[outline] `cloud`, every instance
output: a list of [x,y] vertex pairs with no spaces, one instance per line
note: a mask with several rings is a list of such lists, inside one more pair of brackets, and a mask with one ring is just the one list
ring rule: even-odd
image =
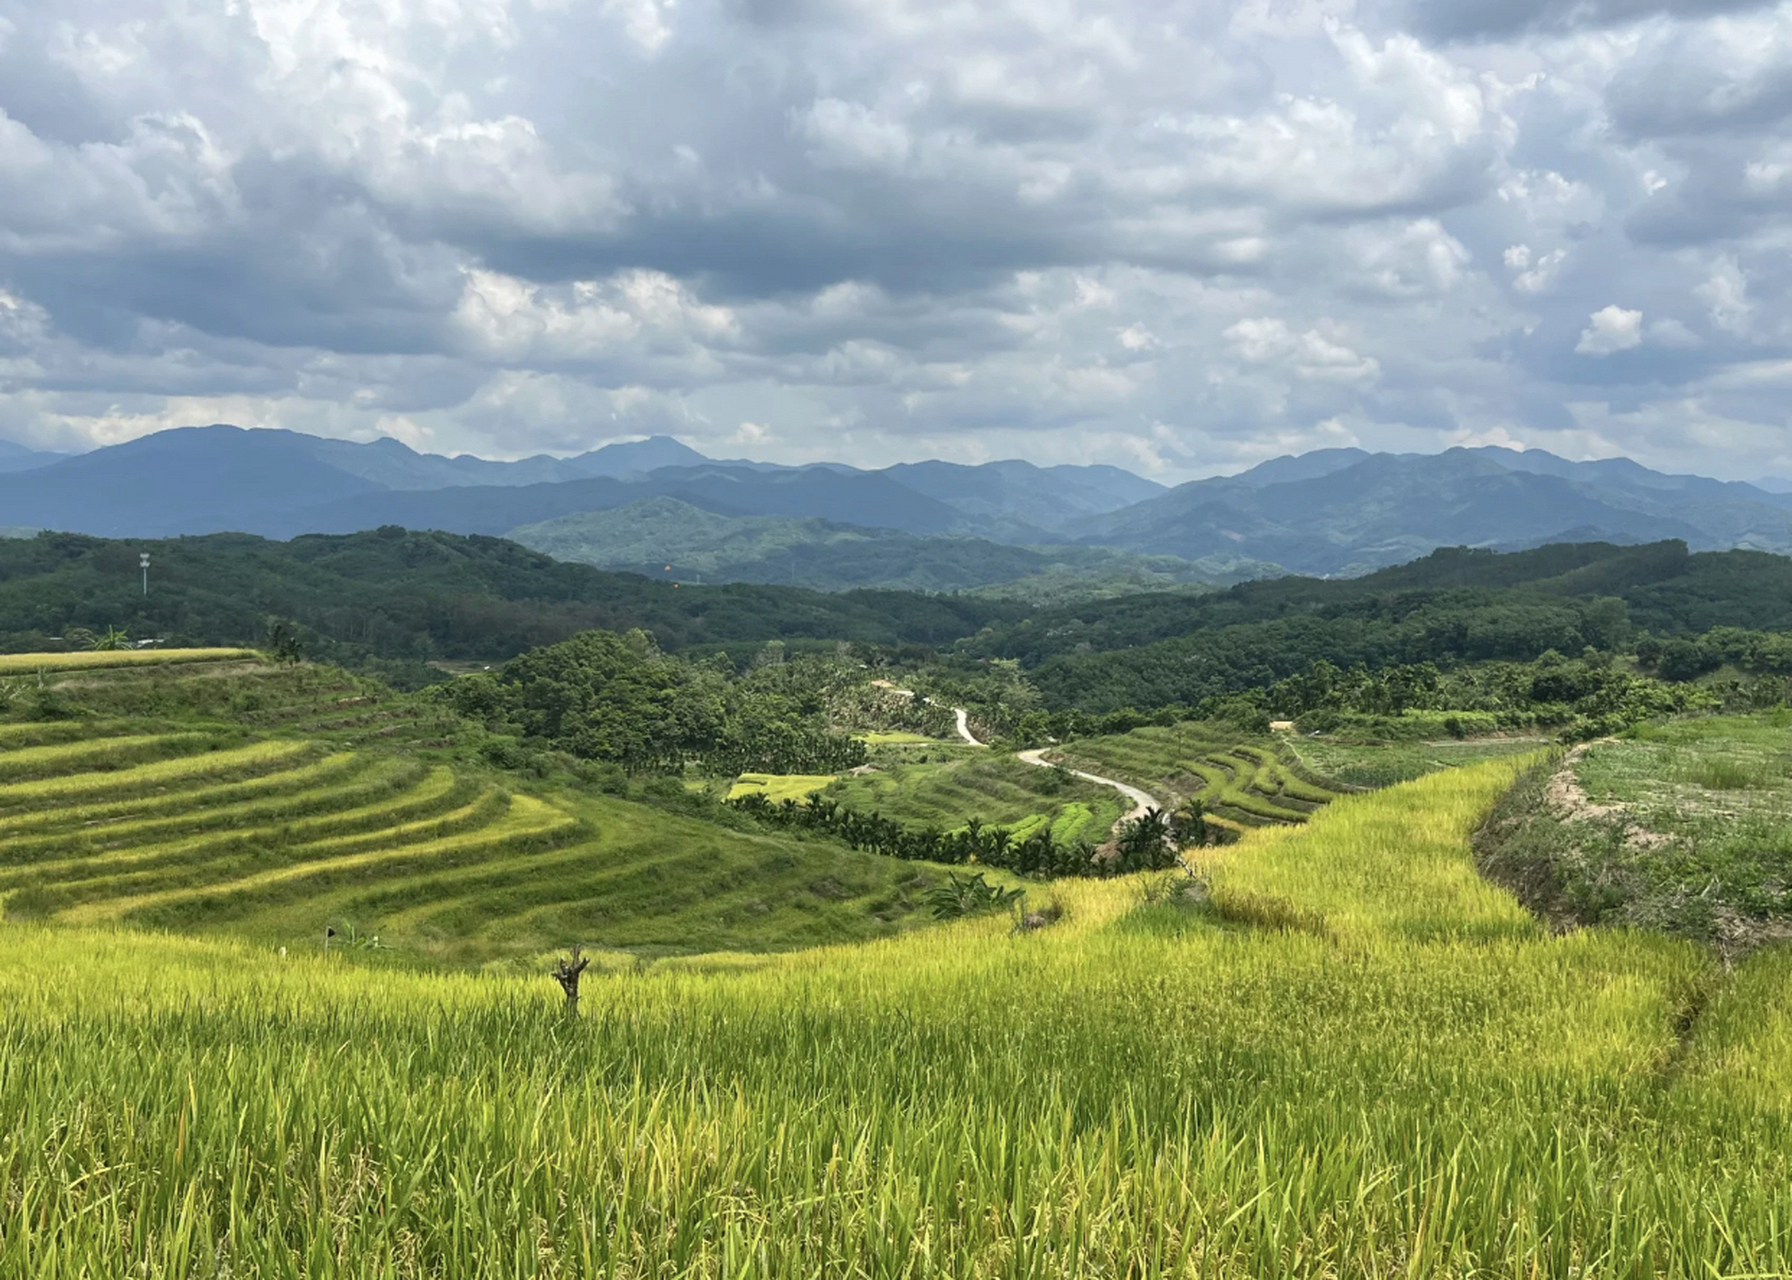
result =
[[1372,379],[1380,372],[1377,361],[1325,336],[1318,328],[1296,333],[1283,321],[1273,317],[1242,320],[1228,328],[1223,335],[1240,358],[1249,363],[1280,365],[1301,379],[1349,382]]
[[1643,315],[1641,311],[1627,310],[1615,305],[1609,305],[1591,315],[1589,325],[1582,333],[1575,349],[1578,354],[1593,356],[1605,356],[1640,346],[1643,340],[1642,327]]
[[1685,18],[1699,18],[1771,6],[1773,0],[1412,0],[1408,11],[1415,27],[1429,35],[1449,39],[1512,35],[1528,31],[1556,32],[1617,26],[1663,15]]
[[1503,436],[1569,451],[1628,450],[1657,465],[1754,474],[1784,453],[1784,367],[1792,363],[1792,6],[1679,0],[1255,0],[1228,6],[1002,0],[966,7],[911,0],[312,0],[257,0],[154,11],[112,0],[0,3],[0,433],[75,448],[182,423],[230,421],[513,456],[665,430],[725,454],[880,463],[923,455],[1138,461],[1170,480],[1347,437],[1369,448],[1417,449]]

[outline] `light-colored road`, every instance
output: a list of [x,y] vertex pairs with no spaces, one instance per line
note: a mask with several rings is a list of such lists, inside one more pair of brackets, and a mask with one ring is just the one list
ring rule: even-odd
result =
[[975,746],[985,746],[972,733],[969,727],[967,709],[960,707],[954,709],[956,720],[957,733],[967,744]]
[[[1150,809],[1164,809],[1163,802],[1140,789],[1116,780],[1077,770],[1068,770],[1076,777],[1119,791],[1132,802],[1133,808],[1116,823],[1116,828],[1123,823],[1139,819]],[[1019,759],[1027,763],[1042,767],[1055,767],[1053,762],[1044,759],[1044,748],[1017,753]]]

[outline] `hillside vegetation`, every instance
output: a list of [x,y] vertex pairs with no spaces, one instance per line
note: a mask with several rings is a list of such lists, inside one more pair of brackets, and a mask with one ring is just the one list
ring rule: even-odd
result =
[[1629,925],[1668,930],[1714,943],[1732,955],[1792,933],[1792,708],[1765,713],[1639,725],[1617,739],[1592,742],[1536,770],[1501,802],[1478,842],[1485,866],[1542,914],[1565,923]]
[[[1754,675],[1792,674],[1792,648],[1756,629],[1792,628],[1792,559],[1742,551],[1690,555],[1682,542],[1643,546],[1564,545],[1505,555],[1457,548],[1360,578],[1330,581],[1296,578],[1247,583],[1199,597],[1153,594],[1039,609],[1023,620],[998,622],[961,647],[974,655],[1017,659],[1050,709],[1092,712],[1182,704],[1261,690],[1260,705],[1289,717],[1327,705],[1303,679],[1323,663],[1340,673],[1360,665],[1372,673],[1402,669],[1407,701],[1375,709],[1399,711],[1403,705],[1506,710],[1534,672],[1477,674],[1480,666],[1636,652],[1646,672],[1679,682],[1731,662]],[[1629,694],[1623,686],[1634,672],[1608,669],[1604,677],[1582,674],[1572,698],[1524,695],[1521,700],[1564,703],[1554,714],[1597,716]]]
[[297,951],[282,960],[243,944],[16,926],[0,931],[2,1166],[14,1191],[0,1248],[5,1274],[471,1275],[566,1276],[1198,1275],[1219,1277],[1780,1275],[1792,1270],[1792,1222],[1783,1214],[1792,1085],[1792,973],[1779,952],[1747,963],[1729,980],[1691,943],[1619,930],[1553,936],[1475,872],[1466,838],[1515,771],[1497,762],[1334,803],[1303,826],[1263,829],[1210,858],[1211,908],[1154,893],[1152,880],[1065,885],[1066,921],[1031,935],[991,918],[857,946],[587,980],[582,1020],[562,1016],[558,989],[544,979],[381,974]]

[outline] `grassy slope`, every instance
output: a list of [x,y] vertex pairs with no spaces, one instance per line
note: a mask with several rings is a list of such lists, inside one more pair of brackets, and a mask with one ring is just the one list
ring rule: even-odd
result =
[[1070,922],[1028,937],[993,919],[864,945],[588,981],[583,1021],[566,1021],[551,981],[368,973],[306,955],[277,963],[238,944],[0,930],[0,1110],[11,1118],[0,1147],[9,1183],[0,1272],[41,1275],[216,1272],[317,1277],[458,1274],[716,1276],[906,1275],[1499,1276],[1782,1275],[1792,1269],[1792,1223],[1783,1212],[1792,1111],[1785,960],[1758,961],[1716,994],[1689,1038],[1678,1030],[1720,977],[1692,945],[1621,931],[1552,936],[1474,875],[1465,837],[1514,772],[1497,763],[1335,803],[1304,828],[1253,832],[1212,870],[1222,894],[1285,902],[1323,918],[1320,932],[1241,929],[1171,905],[1138,908],[1132,883],[1067,885]]
[[[1491,873],[1514,886],[1541,911],[1567,921],[1661,927],[1740,951],[1766,938],[1792,937],[1792,714],[1781,710],[1757,715],[1710,717],[1639,727],[1623,738],[1592,743],[1563,764],[1538,771],[1503,799],[1480,843]],[[1583,794],[1566,796],[1559,788],[1570,777]],[[1548,793],[1551,775],[1559,773],[1554,799]]]
[[327,669],[284,671],[222,663],[213,669],[83,675],[49,691],[68,720],[0,724],[0,895],[7,920],[42,919],[68,924],[129,924],[298,945],[320,938],[326,925],[379,937],[401,957],[468,963],[534,955],[573,941],[642,953],[804,946],[879,936],[916,921],[915,903],[931,871],[816,842],[739,832],[587,790],[546,787],[483,767],[439,714]]

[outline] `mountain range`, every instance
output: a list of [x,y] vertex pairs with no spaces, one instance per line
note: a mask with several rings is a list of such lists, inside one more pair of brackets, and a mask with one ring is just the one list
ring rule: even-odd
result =
[[362,443],[218,425],[175,429],[71,457],[0,446],[0,526],[58,529],[120,538],[239,531],[280,538],[396,525],[521,538],[556,555],[645,570],[674,561],[731,581],[810,580],[816,585],[912,585],[954,590],[1046,574],[1137,576],[1140,586],[1290,572],[1346,576],[1412,560],[1442,545],[1518,549],[1558,542],[1683,540],[1692,548],[1792,551],[1792,495],[1761,486],[1653,471],[1625,458],[1578,463],[1538,450],[1458,447],[1433,456],[1335,449],[1273,459],[1243,473],[1168,487],[1112,466],[1038,466],[1018,460],[971,466],[930,460],[870,471],[838,463],[792,466],[708,458],[668,436],[613,445],[565,459],[543,455],[510,462],[423,454],[391,439]]

